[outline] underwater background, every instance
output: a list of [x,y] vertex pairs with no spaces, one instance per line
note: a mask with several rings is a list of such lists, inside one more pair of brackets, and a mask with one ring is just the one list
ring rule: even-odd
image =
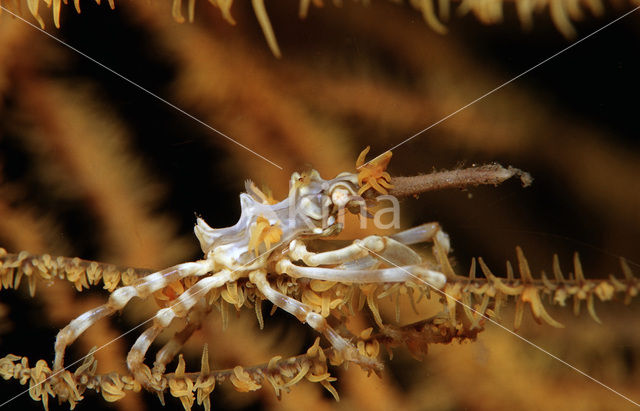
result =
[[[248,178],[284,198],[291,172],[315,167],[325,178],[354,169],[358,153],[369,144],[373,155],[382,153],[634,8],[633,2],[602,3],[602,14],[595,18],[586,6],[583,20],[572,22],[578,37],[567,39],[545,10],[534,14],[532,28],[523,28],[513,3],[484,3],[505,9],[502,23],[452,12],[444,34],[436,32],[410,2],[346,1],[339,7],[328,1],[299,18],[298,1],[265,2],[281,55],[273,55],[249,2],[235,1],[230,11],[236,24],[231,26],[219,9],[205,2],[196,3],[194,22],[179,23],[172,16],[171,3],[156,1],[105,3],[83,2],[81,15],[63,5],[60,30],[55,28],[48,9],[40,5],[47,32],[281,166],[281,170],[4,11],[0,17],[0,246],[12,252],[50,253],[155,270],[201,257],[192,229],[197,215],[214,227],[232,226],[240,215],[238,196]],[[398,176],[493,162],[525,169],[536,179],[530,188],[511,181],[499,186],[437,192],[402,201],[402,227],[438,220],[451,237],[457,272],[466,274],[472,257],[480,256],[502,276],[506,260],[515,260],[515,246],[522,246],[534,272],[550,271],[554,252],[569,272],[574,251],[579,251],[587,278],[620,274],[619,256],[625,257],[636,273],[640,271],[640,149],[639,132],[640,12],[635,12],[393,150],[389,173]],[[379,379],[354,367],[333,369],[341,400],[337,403],[320,385],[302,382],[278,400],[269,386],[252,393],[236,393],[229,384],[218,386],[212,396],[213,409],[413,409],[417,410],[550,409],[603,410],[632,408],[631,404],[503,330],[489,324],[474,343],[433,346],[421,362],[399,348]],[[636,401],[640,399],[640,307],[616,301],[596,304],[601,326],[583,312],[574,318],[571,307],[551,307],[548,312],[566,326],[562,330],[536,324],[528,313],[519,334]],[[51,360],[56,332],[79,314],[107,300],[107,292],[98,288],[80,293],[67,283],[39,287],[34,299],[23,288],[0,292],[0,356],[12,353]],[[260,332],[253,312],[238,312],[225,332],[215,311],[206,326],[184,348],[188,365],[197,365],[204,341],[217,368],[261,363],[276,355],[301,353],[315,341],[314,333],[278,311]],[[141,302],[91,329],[68,351],[73,358],[111,339],[154,314],[154,304]],[[165,408],[149,393],[130,394],[112,405],[89,391],[77,409],[180,409],[179,401],[168,396]],[[137,336],[133,332],[95,355],[101,368],[125,371],[125,354]],[[42,406],[23,394],[6,409],[38,409]],[[15,381],[1,381],[2,400],[25,389]],[[365,235],[355,227],[346,227],[344,239]],[[504,325],[512,325],[512,308],[505,311]],[[383,314],[393,318],[393,307],[381,306]],[[37,25],[25,7],[21,16]],[[421,318],[409,313],[401,323]]]

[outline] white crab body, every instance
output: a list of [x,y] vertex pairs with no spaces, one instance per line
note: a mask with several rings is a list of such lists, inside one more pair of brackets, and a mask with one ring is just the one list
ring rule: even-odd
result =
[[194,230],[204,254],[203,260],[180,264],[151,274],[113,292],[107,303],[83,314],[72,321],[58,333],[55,349],[54,371],[62,370],[65,348],[95,322],[123,308],[134,297],[145,298],[189,277],[195,282],[154,316],[152,325],[140,335],[127,356],[127,364],[134,377],[150,389],[162,390],[159,377],[175,355],[173,346],[169,345],[159,351],[152,370],[144,364],[145,354],[156,337],[177,318],[184,318],[204,305],[210,304],[206,297],[210,291],[243,280],[251,283],[260,294],[260,300],[265,299],[309,325],[324,336],[343,358],[370,367],[379,367],[378,361],[361,355],[355,347],[328,324],[325,318],[330,313],[284,294],[272,285],[274,277],[280,276],[347,284],[402,283],[409,281],[421,282],[439,289],[444,286],[447,278],[407,245],[431,240],[446,253],[449,249],[448,238],[437,223],[431,223],[400,233],[393,237],[370,236],[344,247],[322,252],[308,251],[306,242],[338,233],[343,228],[337,217],[344,208],[357,213],[367,204],[357,193],[362,190],[357,174],[343,173],[330,180],[323,180],[317,171],[291,175],[288,197],[279,202],[272,201],[251,183],[247,182],[247,192],[240,195],[241,214],[237,224],[226,228],[212,228],[199,217]]
[[[247,271],[263,266],[271,251],[301,236],[334,234],[342,229],[335,221],[338,211],[357,198],[357,175],[350,173],[344,173],[331,180],[323,180],[315,169],[308,174],[294,173],[291,178],[288,198],[274,204],[265,203],[256,192],[251,182],[246,183],[248,193],[240,194],[241,215],[237,223],[231,227],[215,229],[209,226],[202,218],[198,218],[194,231],[205,257],[215,261],[216,267]],[[270,226],[277,226],[282,232],[280,240],[268,248],[261,244],[258,257],[249,248],[252,232],[252,228],[260,217],[266,219]]]

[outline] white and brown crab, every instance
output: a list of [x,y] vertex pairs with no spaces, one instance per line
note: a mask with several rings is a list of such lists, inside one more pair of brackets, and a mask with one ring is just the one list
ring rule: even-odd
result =
[[[430,223],[389,236],[369,236],[344,247],[321,252],[309,251],[308,242],[339,233],[343,229],[338,217],[345,210],[357,211],[367,206],[360,195],[371,187],[386,192],[383,187],[390,188],[388,173],[383,171],[389,161],[390,153],[364,166],[360,173],[342,173],[330,180],[323,179],[316,170],[291,175],[289,195],[280,202],[273,202],[250,182],[246,184],[247,192],[240,195],[241,217],[235,225],[227,228],[213,229],[200,217],[194,229],[204,255],[202,260],[184,263],[150,274],[112,292],[107,303],[84,313],[73,320],[57,334],[53,373],[64,370],[65,349],[94,323],[122,309],[135,297],[145,299],[179,282],[192,284],[173,299],[164,301],[166,306],[157,312],[151,325],[140,335],[127,356],[127,367],[141,384],[149,388],[162,389],[160,379],[165,368],[177,353],[177,344],[169,344],[157,354],[153,370],[144,364],[144,358],[151,344],[176,318],[184,318],[208,300],[209,292],[242,281],[245,287],[256,288],[260,300],[267,300],[310,326],[325,337],[343,359],[373,369],[380,367],[377,360],[362,355],[355,346],[329,325],[326,319],[331,310],[323,310],[298,300],[278,290],[273,284],[278,277],[286,276],[306,282],[317,280],[332,285],[338,283],[347,285],[418,282],[441,290],[446,282],[446,276],[410,248],[411,244],[434,241],[445,253],[449,251],[449,239],[437,223]],[[360,157],[357,166],[363,166],[367,149]]]

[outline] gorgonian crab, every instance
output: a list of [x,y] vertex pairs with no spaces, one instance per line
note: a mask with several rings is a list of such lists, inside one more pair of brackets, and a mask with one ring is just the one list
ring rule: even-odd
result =
[[246,185],[247,192],[240,195],[241,213],[239,221],[232,227],[213,229],[200,217],[194,229],[204,255],[202,260],[180,264],[148,275],[112,292],[107,303],[77,317],[57,334],[53,373],[63,370],[65,349],[94,323],[124,308],[133,297],[147,298],[177,282],[193,283],[172,299],[167,300],[155,316],[152,325],[140,335],[127,356],[127,365],[137,381],[147,388],[162,390],[160,379],[165,366],[174,358],[170,349],[160,351],[152,370],[144,364],[145,354],[156,337],[177,318],[184,318],[207,299],[210,291],[242,281],[254,287],[261,300],[265,299],[307,324],[324,336],[342,359],[373,369],[380,368],[377,361],[361,354],[356,347],[329,325],[326,319],[333,307],[318,309],[312,305],[293,298],[272,285],[272,276],[286,276],[298,280],[348,284],[404,283],[419,280],[440,290],[446,282],[445,275],[426,262],[407,245],[433,240],[447,253],[449,249],[449,239],[436,223],[404,231],[392,236],[370,236],[344,247],[321,252],[309,251],[307,241],[334,235],[343,229],[338,217],[342,210],[354,210],[367,207],[359,184],[378,186],[371,181],[385,176],[371,175],[370,170],[380,168],[379,162],[373,161],[363,168],[364,180],[355,173],[342,173],[330,180],[323,179],[316,170],[291,175],[289,195],[279,203],[271,201],[249,181]]

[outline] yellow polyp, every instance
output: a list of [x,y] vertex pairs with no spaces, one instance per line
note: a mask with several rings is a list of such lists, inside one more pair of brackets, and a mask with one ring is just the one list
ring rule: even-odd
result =
[[321,310],[321,315],[325,318],[329,316],[330,312],[331,296],[327,293],[323,293],[322,297]]
[[117,286],[120,280],[120,275],[121,275],[120,271],[116,270],[115,267],[110,267],[109,269],[105,269],[103,273],[103,278],[104,288],[110,292],[112,292]]
[[313,291],[319,292],[323,292],[328,290],[338,283],[334,281],[330,281],[318,280],[314,279],[310,281],[310,286]]
[[271,371],[275,371],[278,367],[278,364],[277,364],[282,358],[282,356],[278,355],[273,357],[269,360],[267,367],[267,370]]
[[237,293],[237,301],[235,305],[237,310],[240,310],[244,304],[246,300],[246,290],[245,292],[243,288],[238,288]]
[[59,29],[60,27],[60,18],[61,6],[62,0],[53,0],[53,13],[54,23],[55,27]]
[[414,7],[420,10],[423,16],[424,21],[435,31],[440,34],[447,34],[447,28],[440,22],[436,16],[435,12],[435,8],[432,0],[419,0],[414,3]]
[[553,298],[553,303],[561,306],[565,306],[566,304],[566,299],[568,295],[565,288],[560,288],[555,291]]
[[601,321],[597,315],[595,310],[594,303],[593,293],[589,293],[587,299],[587,308],[590,315],[598,324],[602,324]]
[[194,384],[192,380],[188,378],[185,378],[185,362],[182,354],[180,354],[178,364],[173,378],[170,379],[168,383],[171,395],[175,397],[179,398],[185,410],[190,410],[195,400],[193,393]]
[[156,291],[153,295],[161,306],[164,302],[173,301],[178,297],[185,291],[185,287],[181,280],[176,280],[161,290]]
[[180,23],[184,23],[185,20],[182,14],[182,1],[180,0],[173,0],[172,9],[172,16],[176,22]]
[[223,17],[229,24],[234,25],[236,24],[236,22],[232,16],[230,11],[233,1],[234,0],[218,0],[217,3],[212,3],[216,6],[220,8],[221,13]]
[[304,363],[298,374],[290,380],[284,385],[285,388],[290,387],[296,384],[302,380],[306,375],[308,372],[310,368],[310,364],[308,363]]
[[229,303],[236,304],[240,298],[239,295],[239,291],[237,282],[231,282],[226,284],[226,288],[228,292],[230,299],[234,302]]
[[336,308],[344,303],[344,300],[340,298],[335,299],[331,300],[329,306],[331,310],[336,309]]
[[81,271],[80,275],[78,278],[74,283],[76,290],[80,292],[85,288],[89,289],[89,284],[88,284],[86,276],[84,275],[84,271]]
[[605,281],[602,281],[595,287],[594,292],[598,297],[602,301],[607,301],[612,299],[615,292],[615,287]]
[[521,299],[517,299],[516,302],[515,314],[514,321],[514,330],[518,331],[521,326],[523,318],[524,310],[524,303]]
[[249,187],[250,193],[255,195],[263,204],[272,205],[277,203],[277,200],[274,199],[271,190],[268,188],[263,186],[262,190],[257,187],[254,182],[250,182]]
[[97,262],[92,262],[87,270],[87,276],[91,284],[95,285],[98,284],[98,283],[102,276],[102,272]]
[[188,21],[191,23],[193,23],[195,14],[195,0],[189,0],[188,7]]
[[341,401],[340,400],[338,393],[335,388],[331,385],[329,381],[325,380],[326,381],[321,381],[321,385],[328,391],[329,391],[337,402]]
[[257,19],[263,31],[267,43],[273,54],[277,58],[281,58],[281,53],[273,29],[264,4],[264,0],[252,0],[252,5]]
[[573,311],[575,316],[578,316],[580,312],[580,300],[577,295],[574,294],[573,297]]
[[580,283],[584,282],[585,280],[584,274],[578,253],[574,253],[573,260],[574,264],[574,268],[576,280]]
[[27,2],[29,10],[33,16],[39,24],[42,29],[44,29],[45,25],[43,20],[41,16],[39,15],[38,10],[40,0],[28,0]]
[[110,375],[101,381],[101,389],[103,397],[107,402],[113,402],[117,401],[125,396],[123,389],[123,385],[117,375]]
[[374,293],[372,292],[367,295],[367,299],[366,300],[369,308],[373,316],[376,323],[379,327],[383,327],[383,323],[380,314],[378,307],[374,298]]
[[262,311],[262,307],[261,300],[259,300],[254,302],[254,307],[256,315],[257,321],[258,321],[260,330],[264,329],[264,321]]
[[632,271],[627,262],[624,258],[620,258],[620,263],[623,274],[626,280],[631,281],[635,280],[635,278]]
[[318,336],[314,342],[314,344],[307,350],[306,355],[312,358],[316,356],[320,350],[321,350],[319,345],[320,343],[320,339]]
[[471,307],[472,305],[471,298],[470,294],[466,293],[465,292],[462,296],[461,300],[464,313],[467,317],[470,322],[472,323],[471,328],[472,330],[475,326],[476,320],[474,316],[474,312],[473,312]]
[[93,346],[89,351],[82,363],[76,370],[73,375],[77,377],[85,373],[92,375],[94,374],[97,367],[97,362],[94,357],[94,354],[97,349],[97,346]]
[[372,188],[376,191],[382,194],[388,194],[387,189],[394,187],[390,182],[392,177],[385,170],[389,163],[392,156],[392,152],[388,151],[377,157],[367,163],[365,163],[366,156],[370,149],[368,145],[360,154],[356,162],[356,169],[359,170],[358,175],[358,183],[360,187],[357,195],[361,195],[369,189]]
[[231,375],[229,380],[235,387],[237,391],[241,392],[245,392],[254,391],[261,388],[261,385],[255,382],[251,377],[249,373],[244,370],[241,366],[236,366],[233,370],[233,374]]
[[548,278],[545,273],[544,270],[541,274],[541,279],[544,285],[547,290],[553,291],[557,288],[557,284],[552,283]]
[[526,287],[521,296],[521,301],[530,303],[531,310],[534,317],[537,321],[541,319],[551,326],[558,328],[565,328],[562,324],[552,318],[546,311],[535,286]]
[[34,297],[36,289],[36,280],[33,276],[29,276],[28,279],[28,285],[29,293],[30,297]]
[[273,225],[270,224],[268,219],[262,216],[258,216],[255,223],[252,226],[250,230],[250,237],[248,247],[249,250],[253,250],[257,258],[259,255],[259,246],[264,243],[268,251],[272,244],[279,242],[283,233],[281,228],[279,226],[279,222],[277,222]]
[[220,294],[224,301],[225,301],[230,304],[235,305],[236,305],[237,301],[237,296],[231,294],[228,289],[223,289]]
[[302,302],[309,305],[317,307],[321,307],[322,303],[322,299],[319,295],[312,291],[306,288],[303,292],[302,298]]
[[[8,289],[12,287],[12,285],[15,290],[19,287],[20,281],[22,277],[22,272],[20,271],[17,272],[17,276],[15,273],[15,270],[11,269],[7,271],[6,272],[5,274],[2,278],[2,287]],[[15,276],[15,281],[14,278],[14,274]]]
[[374,340],[375,341],[367,342],[365,346],[366,356],[373,358],[377,357],[379,353],[380,345],[378,341]]
[[135,281],[136,277],[135,271],[131,267],[124,272],[122,273],[121,278],[123,285],[129,285],[133,283]]
[[503,293],[507,295],[514,296],[520,295],[524,289],[524,285],[514,286],[508,286],[503,283],[501,279],[493,274],[485,263],[482,258],[478,258],[479,263],[482,271],[487,278],[492,283],[496,290]]
[[[124,385],[124,389],[129,391],[136,392],[140,392],[142,388],[141,383],[136,380],[135,380],[133,376],[129,376],[125,375],[126,376],[121,376],[121,379]],[[95,368],[94,371],[95,373]]]
[[518,264],[521,277],[524,283],[528,283],[533,282],[533,277],[527,261],[521,248],[518,246],[516,248]]
[[311,382],[321,382],[326,380],[330,377],[330,373],[326,372],[325,372],[321,374],[309,374],[305,377]]
[[[51,371],[48,367],[46,361],[40,359],[36,364],[36,365],[31,371],[31,377],[30,384],[29,393],[32,399],[39,402],[41,396],[46,388],[43,384],[47,379]],[[44,396],[47,396],[46,392],[44,392]]]
[[228,327],[229,317],[227,309],[227,306],[224,300],[220,300],[220,306],[219,306],[221,317],[223,330],[226,330]]

